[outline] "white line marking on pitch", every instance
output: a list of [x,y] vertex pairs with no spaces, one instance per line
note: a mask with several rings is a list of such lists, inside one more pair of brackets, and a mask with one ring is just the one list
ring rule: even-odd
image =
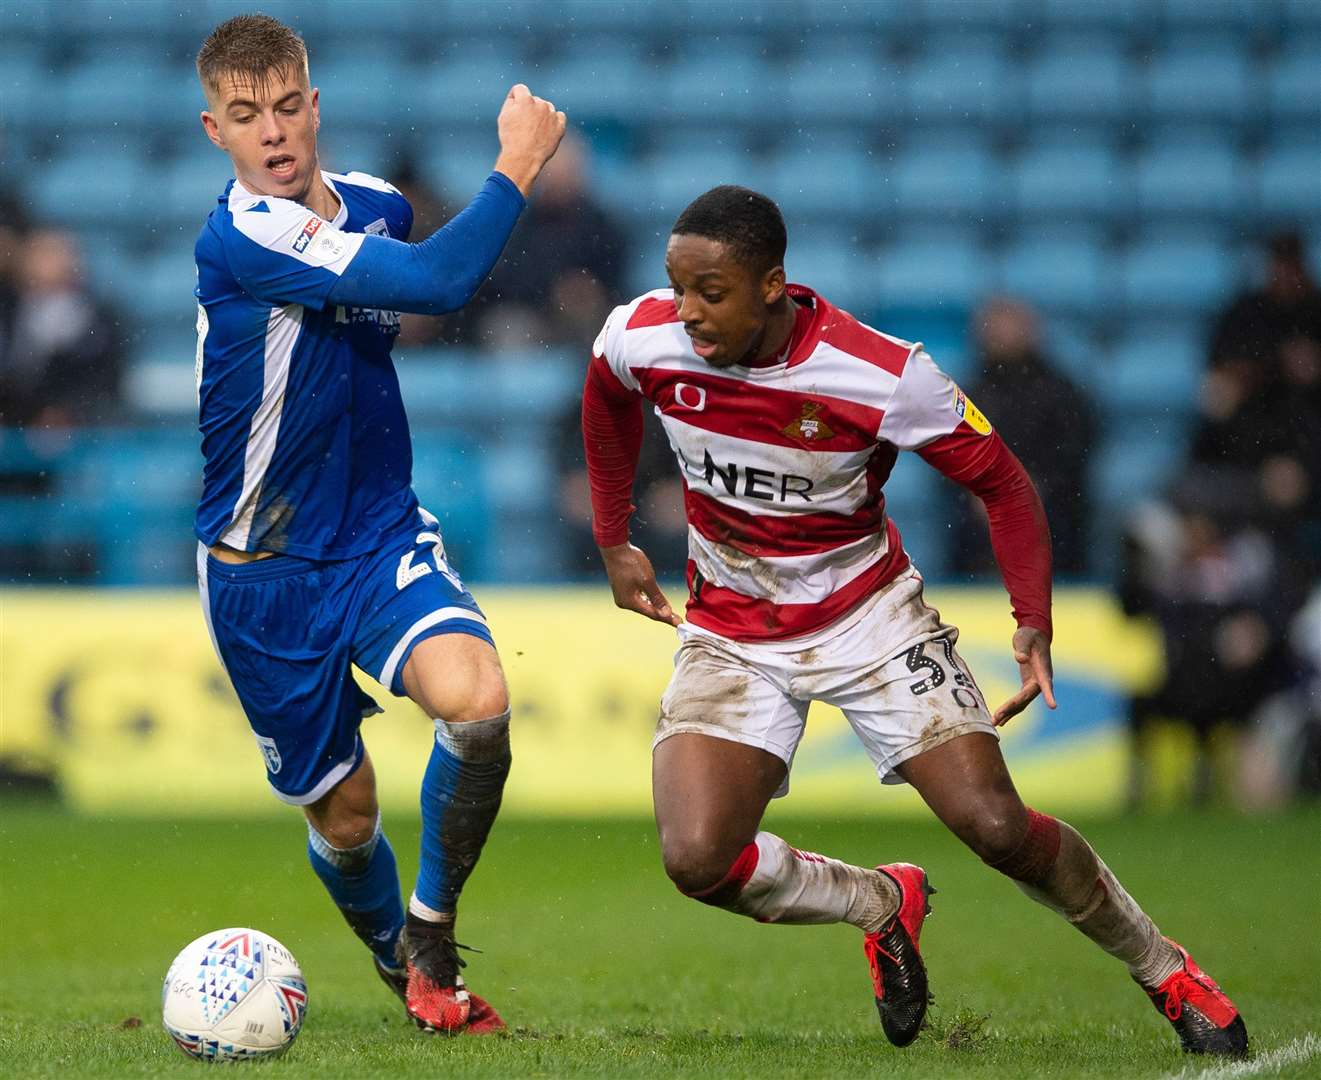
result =
[[1321,1037],[1310,1033],[1283,1046],[1246,1060],[1221,1064],[1193,1073],[1186,1070],[1169,1075],[1165,1080],[1226,1080],[1277,1071],[1285,1067],[1299,1064],[1314,1057],[1321,1056]]

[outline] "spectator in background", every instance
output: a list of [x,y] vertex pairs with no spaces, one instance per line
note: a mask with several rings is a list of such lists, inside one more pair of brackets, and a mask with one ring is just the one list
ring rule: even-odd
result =
[[480,343],[486,348],[523,348],[567,344],[576,348],[595,337],[606,315],[621,299],[625,246],[623,234],[589,191],[588,149],[582,138],[570,132],[543,173],[535,195],[518,224],[501,261],[471,307]]
[[[1287,232],[1268,241],[1269,267],[1265,287],[1243,293],[1215,320],[1189,464],[1165,503],[1144,508],[1130,525],[1118,592],[1127,613],[1153,615],[1164,641],[1166,672],[1157,692],[1135,698],[1130,706],[1134,745],[1131,797],[1136,804],[1145,795],[1143,740],[1152,720],[1159,717],[1187,722],[1198,739],[1193,796],[1204,799],[1210,792],[1211,769],[1206,739],[1218,723],[1239,730],[1254,720],[1266,699],[1295,701],[1307,650],[1289,649],[1290,627],[1298,625],[1298,612],[1315,591],[1321,559],[1321,295],[1305,265],[1301,237]],[[1247,760],[1240,777],[1254,775],[1254,764]],[[1264,746],[1258,731],[1248,745]]]
[[84,287],[75,239],[69,233],[39,228],[22,239],[14,263],[12,292],[0,342],[0,425],[67,428],[108,420],[118,414],[123,359],[119,329],[108,313]]
[[[975,314],[972,323],[981,363],[977,376],[965,390],[1013,448],[1037,486],[1051,526],[1054,570],[1060,574],[1079,574],[1087,571],[1087,527],[1090,505],[1086,460],[1094,439],[1094,423],[1091,406],[1085,394],[1051,364],[1042,351],[1037,316],[1025,303],[1004,296],[987,302]],[[996,566],[985,541],[986,527],[980,502],[960,492],[962,524],[954,532],[954,568],[966,574],[995,574]]]

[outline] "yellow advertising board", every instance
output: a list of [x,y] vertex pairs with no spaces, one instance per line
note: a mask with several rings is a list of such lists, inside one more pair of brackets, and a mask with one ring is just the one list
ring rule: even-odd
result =
[[[0,752],[52,764],[68,802],[86,811],[167,815],[269,813],[276,806],[266,786],[261,755],[209,642],[195,592],[12,590],[0,592]],[[478,589],[499,645],[514,699],[514,765],[505,801],[509,811],[549,814],[649,813],[650,737],[677,641],[672,629],[617,610],[602,588]],[[1121,717],[1127,692],[1152,680],[1160,660],[1153,637],[1121,616],[1108,595],[1098,590],[1062,590],[1055,601],[1058,712],[1035,706],[1005,729],[1005,750],[1025,798],[1062,810],[1109,806],[1119,797],[1122,757]],[[789,807],[844,813],[905,812],[918,808],[911,791],[879,786],[867,760],[838,711],[814,705],[795,766]],[[1010,695],[1018,679],[1008,645],[1013,626],[1004,594],[996,589],[933,588],[928,596],[961,631],[959,647],[993,704]],[[432,734],[430,722],[408,701],[394,698],[360,672],[359,681],[386,709],[363,725],[387,808],[414,808]]]

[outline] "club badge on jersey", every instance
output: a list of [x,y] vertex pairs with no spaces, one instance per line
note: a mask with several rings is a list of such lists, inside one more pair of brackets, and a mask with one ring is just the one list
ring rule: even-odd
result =
[[823,403],[812,401],[802,402],[801,416],[782,429],[782,433],[789,438],[798,439],[809,442],[816,440],[825,440],[834,437],[834,430],[820,417],[824,407]]

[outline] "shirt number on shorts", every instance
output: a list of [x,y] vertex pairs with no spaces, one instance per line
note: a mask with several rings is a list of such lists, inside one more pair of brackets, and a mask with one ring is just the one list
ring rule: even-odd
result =
[[[911,672],[926,672],[926,676],[909,685],[911,691],[916,697],[925,694],[944,684],[946,680],[946,673],[938,661],[925,653],[925,643],[917,643],[905,655],[906,665]],[[951,691],[955,701],[961,708],[977,708],[978,704],[973,681],[960,667],[955,659],[953,642],[947,637],[935,639],[944,651],[947,664],[953,673],[954,686]]]
[[[439,533],[428,531],[418,533],[414,541],[416,545],[431,544],[431,554],[436,570],[446,577],[457,590],[462,591],[464,587],[457,575],[449,566],[446,559],[443,541]],[[397,590],[401,591],[413,582],[432,572],[432,566],[424,562],[413,563],[419,553],[411,550],[401,557],[396,575]]]

